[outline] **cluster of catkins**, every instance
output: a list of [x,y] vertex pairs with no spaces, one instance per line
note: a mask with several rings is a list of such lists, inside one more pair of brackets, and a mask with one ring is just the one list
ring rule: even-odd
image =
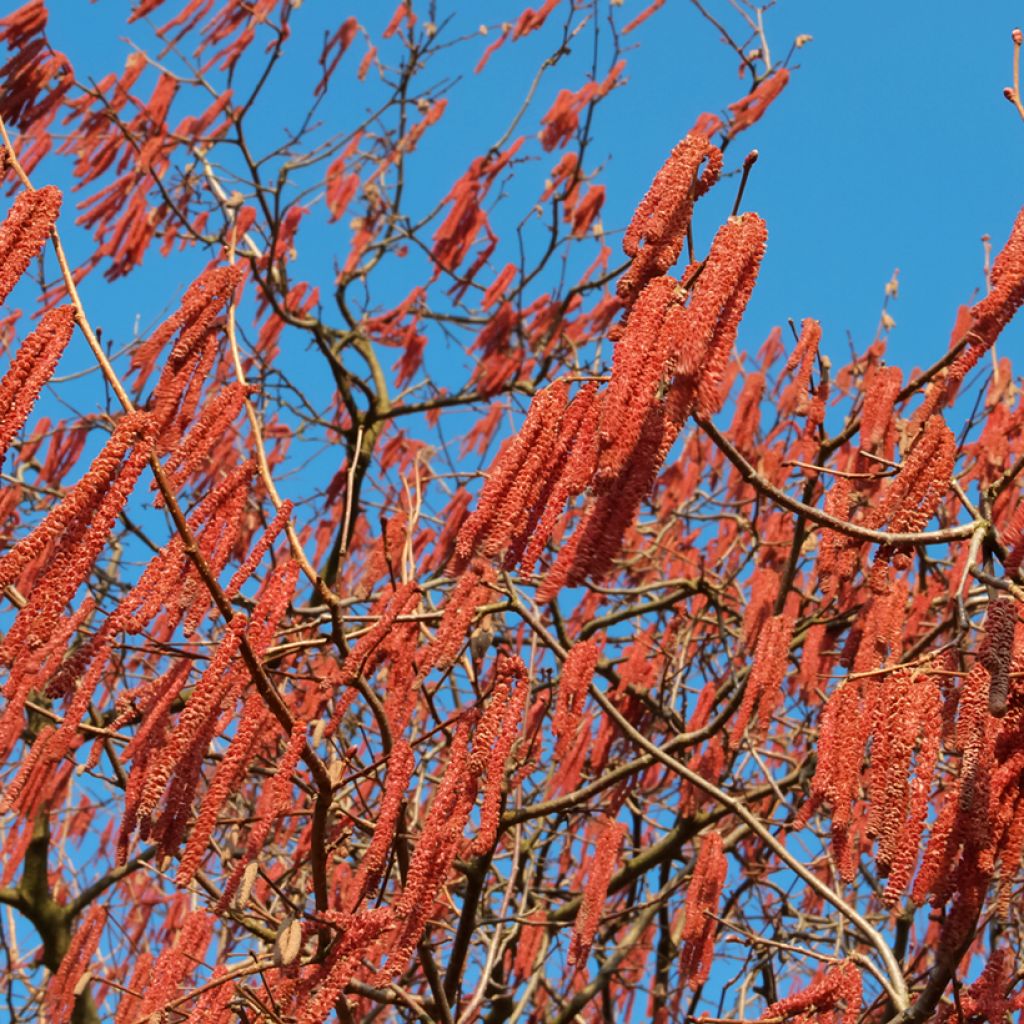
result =
[[722,165],[722,153],[702,135],[691,134],[676,146],[637,210],[624,236],[624,250],[633,260],[617,287],[624,315],[613,331],[615,348],[608,387],[587,381],[572,397],[568,381],[556,382],[535,395],[520,432],[505,445],[490,471],[474,512],[465,520],[455,543],[455,568],[462,572],[475,558],[532,572],[550,537],[557,532],[567,503],[585,494],[583,512],[538,589],[538,600],[551,600],[562,587],[605,575],[611,568],[625,534],[689,414],[707,416],[718,410],[723,402],[722,385],[741,318],[755,284],[766,241],[765,223],[753,213],[730,217],[717,233],[707,257],[677,279],[667,274],[682,252],[696,200],[716,182]]

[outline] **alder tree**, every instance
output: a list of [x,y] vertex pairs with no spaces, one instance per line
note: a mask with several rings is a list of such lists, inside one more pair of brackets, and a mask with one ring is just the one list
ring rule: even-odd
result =
[[[781,309],[767,339],[740,330],[768,245],[768,226],[743,198],[758,158],[742,134],[798,88],[807,39],[770,40],[773,3],[695,3],[707,33],[679,44],[741,67],[736,96],[695,98],[678,142],[634,192],[629,223],[606,223],[601,106],[627,85],[638,26],[664,16],[664,1],[550,0],[478,29],[463,5],[403,0],[390,18],[297,0],[135,0],[103,46],[105,4],[77,54],[54,49],[72,5],[34,0],[0,19],[4,197],[0,230],[1,700],[0,1014],[12,1022],[536,1021],[1007,1021],[1024,1006],[1020,953],[1024,834],[1023,395],[997,339],[1024,300],[1024,213],[997,236],[986,280],[965,281],[949,344],[925,368],[886,363],[886,325],[865,348],[824,338],[814,310]],[[465,167],[436,139],[459,104],[512,51],[517,105]],[[1006,95],[1024,118],[1017,79]]]

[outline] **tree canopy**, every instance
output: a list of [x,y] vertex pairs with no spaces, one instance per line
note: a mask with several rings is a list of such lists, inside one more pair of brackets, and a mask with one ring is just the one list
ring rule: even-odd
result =
[[[746,200],[759,160],[743,136],[797,89],[808,36],[772,38],[774,4],[693,2],[707,33],[686,46],[739,65],[738,94],[710,99],[649,180],[635,182],[625,223],[611,223],[602,106],[628,86],[637,30],[664,16],[665,1],[551,0],[478,27],[461,4],[401,0],[391,16],[293,0],[135,0],[67,55],[52,40],[75,14],[54,0],[33,0],[0,19],[4,216],[0,231],[0,592],[0,844],[0,997],[12,1022],[487,1022],[1005,1022],[1024,1006],[1020,953],[1024,839],[1023,392],[999,338],[1024,301],[1024,210],[993,244],[980,295],[969,280],[948,341],[913,368],[889,351],[889,306],[867,345],[827,337],[813,310],[778,310],[780,326],[754,338],[742,319],[771,250],[769,225]],[[501,89],[508,115],[465,163],[449,124],[468,89]],[[1021,115],[1018,29],[1008,43],[1007,131]]]

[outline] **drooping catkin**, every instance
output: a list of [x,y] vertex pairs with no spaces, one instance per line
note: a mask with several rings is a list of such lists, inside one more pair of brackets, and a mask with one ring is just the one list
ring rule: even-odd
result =
[[69,945],[60,962],[60,966],[51,977],[47,986],[46,999],[48,1011],[47,1019],[54,1024],[67,1024],[71,1019],[80,980],[86,973],[90,961],[97,948],[108,917],[108,908],[99,902],[93,902],[86,911],[76,928]]
[[693,989],[707,981],[710,970],[717,924],[709,915],[717,913],[727,871],[727,864],[720,834],[712,830],[702,839],[687,894],[684,926],[680,938],[682,945],[680,972]]
[[988,294],[971,308],[972,325],[968,335],[972,347],[983,352],[991,348],[999,334],[1024,302],[1024,208],[1018,214],[1006,244],[994,261],[989,276],[990,289]]
[[33,406],[46,382],[50,379],[73,332],[75,312],[73,306],[67,305],[45,312],[37,328],[22,343],[0,385],[0,464],[18,432],[24,427]]
[[[482,747],[479,774],[485,771],[486,777],[482,788],[483,798],[480,814],[480,828],[471,848],[475,854],[484,854],[493,847],[498,835],[506,769],[513,746],[519,737],[529,689],[526,668],[521,659],[500,654],[495,669],[497,691],[500,686],[506,695],[500,706],[500,715],[495,724],[493,741]],[[473,743],[475,755],[480,733],[479,729]]]
[[57,187],[49,185],[37,190],[25,191],[19,194],[0,228],[0,303],[4,302],[18,281],[41,251],[55,224],[62,202],[62,194]]
[[570,942],[568,962],[581,968],[585,964],[599,925],[602,911],[623,843],[629,833],[626,825],[611,818],[604,820],[596,842],[596,847]]
[[1017,618],[1016,600],[1011,596],[1001,595],[990,600],[985,621],[985,631],[978,648],[978,659],[990,675],[989,694],[989,713],[999,718],[1006,714],[1010,683],[1009,675]]
[[[820,1015],[844,1005],[843,1022],[854,1021],[858,1018],[862,1001],[862,984],[860,971],[852,960],[844,960],[839,964],[828,968],[803,990],[791,994],[770,1004],[759,1018],[764,1021],[802,1017],[807,1020],[810,1011]],[[825,1019],[819,1015],[817,1019]]]
[[300,719],[295,719],[287,743],[273,774],[261,790],[256,809],[255,822],[250,828],[243,854],[238,859],[233,872],[225,885],[217,907],[219,911],[229,906],[242,880],[249,863],[257,859],[280,814],[290,807],[289,797],[292,787],[292,775],[304,751],[306,736],[306,723]]
[[665,273],[678,259],[686,237],[695,201],[717,181],[722,165],[722,152],[703,135],[689,134],[674,147],[669,157],[656,175],[649,190],[638,206],[623,237],[623,249],[634,261],[618,283],[617,290],[620,300],[628,308],[652,278]]
[[588,689],[598,661],[599,651],[597,638],[591,638],[571,646],[561,670],[555,710],[552,719],[552,731],[558,739],[554,756],[556,763],[562,760],[581,720]]
[[378,815],[371,841],[364,853],[352,886],[354,896],[353,907],[357,907],[364,897],[376,887],[382,876],[387,862],[387,857],[395,837],[395,832],[405,794],[415,766],[415,760],[412,750],[407,741],[399,740],[393,747],[388,757],[385,781]]

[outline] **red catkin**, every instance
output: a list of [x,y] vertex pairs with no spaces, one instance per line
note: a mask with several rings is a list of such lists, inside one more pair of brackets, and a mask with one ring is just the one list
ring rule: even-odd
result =
[[580,723],[587,693],[598,661],[599,651],[597,640],[592,638],[576,644],[571,648],[562,667],[556,704],[552,719],[552,731],[558,740],[554,756],[556,762],[560,762],[567,752],[568,746]]
[[1024,208],[1018,214],[1006,244],[993,263],[989,277],[990,289],[988,294],[970,309],[972,325],[968,334],[972,347],[982,353],[991,348],[1002,329],[1007,325],[1024,301]]
[[767,1021],[782,1018],[806,1017],[811,1010],[818,1014],[838,1008],[839,1004],[845,1005],[843,1021],[855,1021],[859,1015],[862,999],[862,983],[859,970],[853,961],[846,960],[822,973],[806,988],[774,1002],[765,1009],[760,1020]]
[[599,925],[602,910],[619,856],[622,844],[628,835],[628,829],[624,824],[613,819],[606,819],[599,834],[591,868],[576,918],[568,954],[568,963],[581,967],[585,964]]
[[415,761],[411,746],[404,740],[399,740],[392,749],[387,762],[386,777],[377,820],[371,841],[364,854],[352,887],[356,907],[366,895],[375,888],[383,874],[391,846],[394,840],[396,826],[400,815],[406,789],[414,769]]
[[[500,718],[496,723],[495,736],[489,750],[484,750],[485,755],[481,769],[486,772],[480,816],[480,828],[472,846],[473,853],[484,854],[493,847],[498,835],[506,770],[513,746],[519,736],[526,702],[529,696],[529,686],[526,679],[526,669],[521,659],[500,654],[498,658],[495,671],[496,679],[495,690],[501,687],[508,696],[502,701]],[[473,743],[475,756],[481,730],[478,731]],[[471,758],[470,769],[474,766]]]
[[84,914],[60,963],[60,967],[52,976],[47,987],[46,997],[48,1012],[47,1020],[55,1024],[67,1024],[74,1009],[77,984],[87,970],[89,962],[96,950],[108,917],[108,908],[95,901]]
[[991,599],[985,621],[985,631],[978,648],[978,659],[990,675],[989,694],[989,713],[999,718],[1006,714],[1010,682],[1009,675],[1017,617],[1016,602],[1012,596],[1002,595]]
[[690,134],[679,142],[655,177],[650,189],[637,208],[623,238],[623,249],[634,261],[617,286],[620,299],[627,307],[631,306],[650,279],[666,272],[677,260],[686,237],[695,201],[717,181],[722,165],[722,152],[702,135]]
[[705,983],[710,972],[717,924],[709,915],[717,913],[727,871],[727,865],[721,837],[717,832],[710,832],[704,838],[697,856],[687,895],[684,927],[681,936],[682,947],[680,971],[693,989]]
[[0,228],[0,303],[4,302],[30,264],[39,254],[55,224],[62,202],[62,194],[58,188],[49,185],[40,189],[23,192],[19,194]]
[[287,744],[273,775],[261,790],[255,813],[255,822],[250,829],[244,852],[238,859],[235,869],[225,886],[217,907],[220,912],[229,905],[241,881],[247,865],[257,858],[273,828],[278,816],[290,807],[289,795],[292,789],[292,775],[304,751],[306,738],[306,723],[300,719],[295,719]]
[[46,312],[35,330],[24,340],[0,384],[0,463],[6,454],[14,438],[23,427],[40,392],[53,373],[73,332],[75,312],[73,306],[67,305]]

